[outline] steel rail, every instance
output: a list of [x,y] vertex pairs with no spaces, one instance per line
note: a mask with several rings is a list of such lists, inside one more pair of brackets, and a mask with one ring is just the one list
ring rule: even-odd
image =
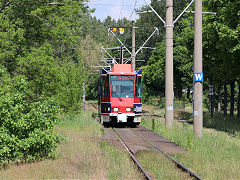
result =
[[201,177],[194,172],[192,171],[188,168],[179,162],[171,156],[170,155],[166,153],[153,143],[149,140],[140,134],[136,131],[132,129],[133,131],[145,140],[150,144],[157,150],[166,156],[176,164],[178,168],[179,167],[182,170],[188,173],[189,173],[189,175],[197,179],[198,180],[204,180]]
[[112,129],[113,131],[117,136],[120,141],[126,149],[135,163],[136,163],[139,168],[144,174],[146,178],[146,179],[151,180],[152,180],[152,179],[148,173],[147,172],[138,161],[132,152],[128,147],[126,144],[121,138],[117,131],[113,128]]

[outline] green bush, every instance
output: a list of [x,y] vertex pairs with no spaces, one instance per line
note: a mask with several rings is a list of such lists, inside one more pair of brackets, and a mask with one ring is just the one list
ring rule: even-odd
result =
[[0,67],[0,130],[0,167],[8,163],[27,162],[55,156],[56,154],[55,150],[60,140],[60,136],[53,131],[54,125],[59,122],[58,114],[59,108],[53,100],[49,99],[47,100],[41,99],[37,102],[31,102],[30,93],[28,89],[26,78],[22,75],[12,79],[8,76],[4,68]]

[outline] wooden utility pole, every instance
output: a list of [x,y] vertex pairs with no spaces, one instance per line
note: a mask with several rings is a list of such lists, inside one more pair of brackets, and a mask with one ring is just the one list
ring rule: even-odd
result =
[[194,48],[194,74],[195,78],[194,87],[194,135],[198,137],[202,137],[203,121],[202,101],[202,91],[203,87],[202,82],[203,82],[202,63],[202,0],[195,0],[195,21],[194,19],[195,29]]
[[136,46],[135,43],[135,21],[132,21],[132,67],[134,72],[136,68],[136,61],[135,56],[136,58],[135,51]]
[[165,120],[166,126],[171,128],[173,124],[174,113],[173,102],[174,98],[173,83],[173,0],[166,0],[166,25],[165,23],[166,29],[166,63],[165,82]]

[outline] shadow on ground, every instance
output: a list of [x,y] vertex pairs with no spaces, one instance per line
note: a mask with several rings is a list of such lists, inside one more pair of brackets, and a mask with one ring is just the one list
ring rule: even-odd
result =
[[[223,113],[219,113],[215,112],[213,113],[213,117],[211,117],[211,113],[209,112],[203,112],[203,126],[206,128],[210,128],[214,129],[218,131],[223,131],[228,133],[232,135],[236,135],[240,136],[240,118],[239,118],[236,116],[232,117],[228,116],[224,117]],[[192,114],[193,113],[178,110],[178,111],[175,112],[175,118],[181,120],[190,120],[190,122],[193,121]]]

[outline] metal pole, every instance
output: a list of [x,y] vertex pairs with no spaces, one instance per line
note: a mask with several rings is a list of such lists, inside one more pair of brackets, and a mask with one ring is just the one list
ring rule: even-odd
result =
[[123,53],[123,46],[121,46],[120,53],[120,64],[123,64],[123,58],[124,60]]
[[[195,29],[194,48],[194,74],[197,73],[202,73],[202,0],[195,0]],[[194,82],[194,135],[198,137],[202,137],[203,121],[202,102],[202,91],[203,85],[202,87],[202,82]]]
[[165,22],[162,18],[153,8],[147,1],[148,0],[144,0],[146,3],[151,9],[158,17],[163,23],[164,25],[165,23]]
[[174,91],[173,90],[173,0],[166,0],[166,25],[165,23],[166,29],[166,59],[165,86],[165,120],[166,126],[170,128],[172,127],[174,115],[173,108]]
[[[155,30],[154,31],[149,37],[143,44],[135,53],[135,58],[137,54],[144,48],[147,48],[143,46],[145,46],[145,45],[151,38],[158,30],[159,29],[155,27]],[[132,59],[132,55],[125,63],[125,64],[129,62],[127,61],[130,61]]]
[[130,55],[132,55],[128,48],[126,47],[122,41],[118,38],[116,34],[109,29],[109,33],[110,32],[115,36],[117,40],[121,45],[122,46],[127,50]]
[[136,64],[134,63],[136,63],[135,56],[136,58],[135,51],[135,21],[132,21],[132,66],[134,73],[135,71]]

